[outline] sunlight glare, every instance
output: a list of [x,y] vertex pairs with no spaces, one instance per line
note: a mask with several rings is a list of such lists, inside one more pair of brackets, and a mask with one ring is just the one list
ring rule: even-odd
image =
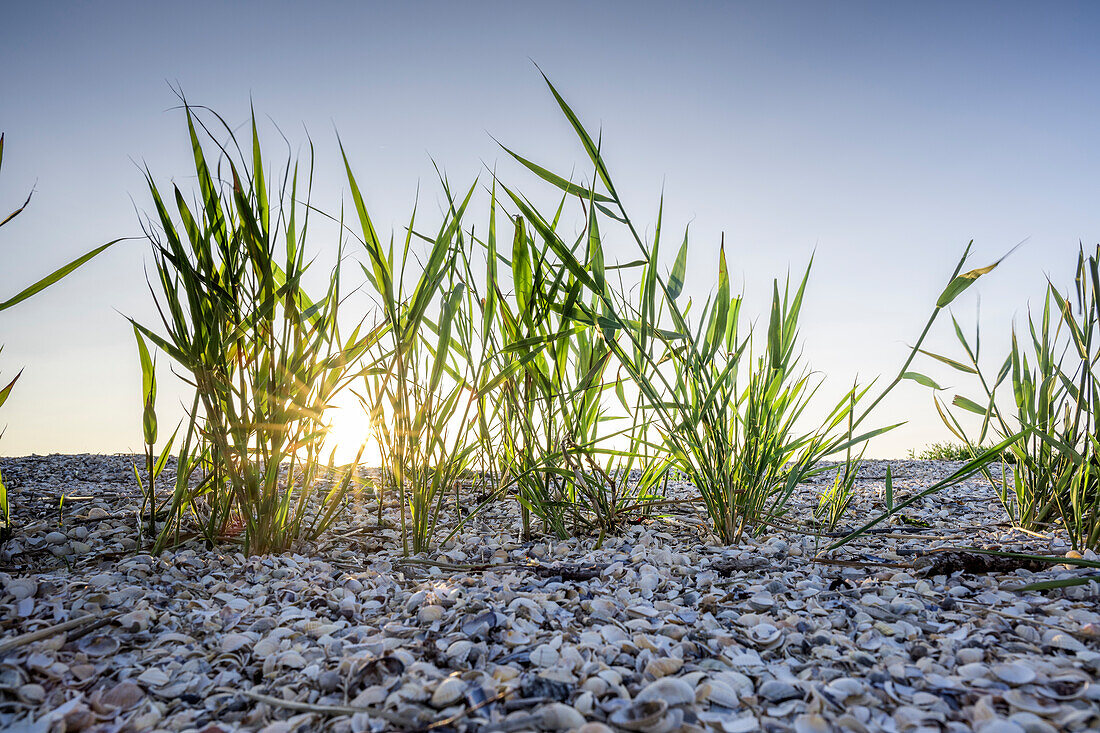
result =
[[325,454],[335,449],[335,458],[338,465],[347,464],[354,460],[360,446],[365,442],[366,446],[360,459],[360,465],[375,467],[380,464],[380,455],[372,433],[370,421],[355,396],[345,390],[325,413],[329,423],[329,432],[326,442]]

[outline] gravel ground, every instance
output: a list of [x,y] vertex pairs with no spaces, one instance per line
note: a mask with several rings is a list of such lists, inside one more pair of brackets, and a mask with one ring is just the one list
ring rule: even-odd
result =
[[[988,547],[1065,554],[1064,540],[1011,529],[991,487],[972,481],[913,505],[903,519],[817,563],[815,538],[791,532],[767,534],[728,548],[714,542],[697,507],[640,524],[594,549],[594,540],[521,542],[517,513],[504,503],[474,518],[455,540],[431,555],[402,559],[398,530],[376,526],[377,503],[361,496],[320,544],[279,556],[252,557],[194,546],[153,558],[137,545],[134,527],[139,501],[128,455],[0,458],[21,528],[0,553],[0,729],[11,731],[434,731],[614,730],[671,731],[930,731],[1029,732],[1100,729],[1100,590],[1096,584],[1045,593],[1014,592],[1025,583],[1077,574],[1071,567],[979,566],[972,556],[931,551],[948,547]],[[903,499],[960,464],[893,460],[896,494]],[[845,521],[853,524],[880,508],[885,462],[867,463],[858,501]],[[820,487],[809,485],[796,494],[794,516],[804,518]]]

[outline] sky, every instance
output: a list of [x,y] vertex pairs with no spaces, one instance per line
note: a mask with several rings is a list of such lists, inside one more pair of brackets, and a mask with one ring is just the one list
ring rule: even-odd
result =
[[[1022,240],[1025,244],[953,305],[960,320],[973,325],[980,299],[983,347],[992,369],[1003,357],[1010,331],[1042,297],[1047,277],[1068,288],[1078,248],[1100,242],[1100,139],[1094,126],[1100,117],[1100,7],[1094,3],[834,3],[582,2],[232,3],[23,3],[6,9],[0,35],[0,129],[5,135],[0,204],[4,215],[35,190],[29,209],[0,231],[0,301],[96,244],[130,236],[62,283],[0,315],[0,380],[24,373],[0,413],[0,455],[141,451],[141,377],[128,315],[151,324],[156,316],[143,271],[150,262],[139,219],[152,208],[142,169],[189,192],[195,189],[185,125],[173,87],[239,126],[253,105],[276,155],[283,151],[276,124],[299,152],[311,139],[317,151],[314,200],[333,209],[348,199],[337,146],[338,131],[380,230],[401,230],[417,198],[423,212],[438,213],[441,202],[433,160],[453,182],[470,181],[489,170],[538,188],[493,139],[557,171],[584,173],[585,156],[534,67],[538,63],[589,127],[602,130],[603,148],[626,205],[651,233],[662,193],[668,228],[692,227],[687,293],[702,300],[714,286],[718,245],[723,234],[733,281],[744,289],[748,315],[765,312],[772,280],[814,261],[802,324],[805,361],[826,378],[825,397],[860,379],[896,374],[967,242],[974,240],[972,266],[989,264]],[[871,422],[907,424],[873,442],[870,454],[897,457],[947,438],[928,389],[907,381],[885,400]],[[160,359],[162,426],[178,420],[183,389]],[[974,383],[921,358],[915,366],[957,391],[974,394]],[[931,348],[958,355],[947,319],[931,333]],[[609,242],[610,256],[633,257],[626,241]],[[321,254],[336,252],[331,238],[314,244]]]

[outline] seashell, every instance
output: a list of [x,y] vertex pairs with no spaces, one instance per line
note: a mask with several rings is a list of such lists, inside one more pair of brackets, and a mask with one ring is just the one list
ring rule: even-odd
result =
[[1027,733],[1058,733],[1058,729],[1035,714],[1027,712],[1023,712],[1010,715],[1009,720],[1022,728]]
[[446,651],[446,655],[452,662],[459,663],[466,661],[472,651],[474,644],[467,640],[458,640],[449,645]]
[[554,702],[541,709],[539,717],[542,727],[551,730],[571,730],[579,728],[585,724],[585,717],[573,707],[559,702]]
[[797,716],[794,721],[794,727],[795,733],[830,733],[833,727],[819,714],[805,714]]
[[590,677],[584,681],[581,686],[583,690],[590,692],[597,698],[601,697],[606,694],[611,689],[611,685],[605,680],[599,677]]
[[144,685],[148,687],[161,687],[168,684],[170,680],[169,676],[161,670],[156,668],[149,668],[142,672],[136,679]]
[[14,578],[5,584],[5,591],[13,596],[17,602],[25,599],[34,597],[38,589],[38,583],[32,578]]
[[612,729],[602,723],[596,722],[588,722],[577,729],[577,733],[615,733]]
[[713,727],[725,733],[755,733],[761,730],[762,726],[755,715],[751,713],[732,718],[726,713],[722,713],[719,717],[712,717],[714,713],[705,718],[701,714],[699,717],[707,722]]
[[1067,651],[1078,652],[1087,650],[1084,644],[1072,636],[1062,632],[1059,632],[1053,629],[1050,629],[1042,635],[1042,642],[1049,646]]
[[31,683],[22,685],[18,688],[17,693],[19,699],[26,703],[35,704],[41,704],[46,699],[46,692],[44,687],[38,684]]
[[683,667],[683,660],[675,657],[662,657],[664,658],[654,659],[647,664],[644,671],[655,678],[659,678],[676,673]]
[[256,642],[252,649],[252,653],[259,659],[263,659],[278,652],[281,646],[281,641],[271,634]]
[[385,681],[403,674],[407,666],[396,656],[383,656],[373,658],[356,660],[351,670],[349,687],[358,687],[367,684],[381,684]]
[[653,699],[644,700],[638,699],[613,711],[607,720],[612,724],[622,729],[641,731],[651,731],[661,722],[668,710],[668,704],[662,699]]
[[965,664],[957,668],[956,671],[961,678],[967,680],[975,680],[988,677],[990,670],[986,665],[979,663],[972,663],[970,664]]
[[775,605],[775,599],[769,592],[762,592],[753,595],[749,598],[748,603],[754,610],[762,612],[772,609]]
[[482,637],[500,624],[497,614],[493,611],[487,611],[466,620],[462,625],[462,631],[466,636],[475,638]]
[[126,711],[135,707],[144,699],[145,694],[139,686],[129,681],[124,681],[115,685],[100,696],[98,701],[103,706],[109,709],[114,709]]
[[338,671],[334,670],[327,670],[318,676],[317,683],[318,688],[323,692],[333,692],[340,688],[342,677]]
[[305,659],[296,651],[290,650],[279,656],[277,663],[278,665],[292,669],[303,669],[307,664]]
[[782,637],[782,633],[779,629],[772,625],[767,623],[759,623],[749,629],[748,635],[753,644],[760,648],[771,648],[778,644]]
[[96,669],[94,665],[90,664],[74,664],[69,669],[70,673],[73,675],[74,679],[81,683],[85,682],[93,678],[96,674]]
[[537,667],[550,667],[556,665],[560,658],[559,652],[547,644],[543,644],[536,647],[531,651],[529,660],[531,664]]
[[139,609],[125,614],[118,618],[118,623],[128,632],[134,633],[146,630],[150,625],[153,615],[151,611],[147,609]]
[[427,590],[420,590],[410,596],[405,604],[406,613],[415,611],[422,606],[427,598],[428,594]]
[[1036,679],[1036,673],[1032,668],[1023,664],[1015,663],[1002,663],[993,666],[992,672],[998,679],[1007,684],[1015,686],[1025,685],[1030,683]]
[[654,700],[660,700],[670,707],[693,704],[695,700],[695,694],[690,685],[680,679],[664,677],[649,684],[639,692],[635,699],[638,702],[646,702]]
[[770,679],[761,684],[758,691],[760,696],[771,702],[776,703],[802,696],[800,691],[790,683],[775,679]]
[[1043,696],[1055,700],[1070,700],[1080,698],[1091,684],[1087,679],[1074,676],[1062,675],[1048,680],[1042,686],[1037,686],[1036,691]]
[[719,682],[725,684],[739,696],[745,696],[753,694],[754,690],[754,683],[748,676],[736,671],[729,670],[719,672],[713,676],[713,681]]
[[740,704],[740,698],[736,692],[728,685],[716,679],[712,679],[697,688],[697,694],[700,690],[704,690],[703,699],[711,704],[718,705],[729,708],[737,708]]
[[221,638],[220,645],[222,652],[234,652],[252,645],[252,639],[244,634],[236,633],[232,633],[226,635]]
[[441,620],[444,615],[444,607],[437,605],[428,605],[420,608],[416,616],[421,623],[432,623]]
[[510,646],[528,646],[532,640],[531,636],[515,629],[510,629],[503,634],[503,641]]
[[79,647],[90,657],[96,658],[109,656],[117,652],[120,647],[120,643],[116,637],[104,635],[99,635],[83,640]]
[[1022,727],[1008,720],[997,718],[986,721],[977,725],[975,729],[978,733],[1023,733]]
[[462,698],[466,688],[466,683],[457,677],[451,676],[441,681],[437,686],[431,698],[431,704],[438,708],[443,708],[455,703]]
[[850,677],[842,677],[833,680],[825,687],[825,691],[837,700],[845,701],[849,698],[862,695],[864,691],[864,684],[858,680]]
[[9,664],[0,664],[0,690],[6,690],[13,691],[17,689],[26,682],[27,676],[23,668]]
[[1047,703],[1033,696],[1016,689],[1012,689],[1002,693],[1002,699],[1013,708],[1038,715],[1049,716],[1057,713],[1059,709],[1057,705]]

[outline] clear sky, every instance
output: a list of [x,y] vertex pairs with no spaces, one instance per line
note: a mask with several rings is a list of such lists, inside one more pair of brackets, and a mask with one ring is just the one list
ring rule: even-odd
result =
[[[7,135],[0,202],[4,215],[35,188],[33,204],[0,232],[0,300],[97,243],[141,233],[137,211],[151,210],[140,167],[147,164],[158,180],[193,186],[184,123],[169,82],[235,124],[247,121],[249,100],[300,146],[308,133],[318,147],[316,201],[329,206],[345,193],[334,129],[339,129],[380,229],[403,226],[420,183],[422,208],[438,206],[432,158],[461,182],[496,164],[506,176],[530,181],[498,149],[489,134],[559,171],[582,170],[583,155],[531,63],[538,62],[590,127],[602,127],[607,157],[636,219],[652,224],[662,188],[671,229],[693,222],[689,292],[702,297],[713,284],[719,236],[724,231],[733,276],[745,286],[750,314],[764,310],[771,278],[816,256],[803,327],[806,358],[836,385],[897,370],[965,243],[975,239],[975,266],[986,264],[1023,239],[1027,244],[955,305],[970,323],[979,292],[989,356],[1004,346],[1012,322],[1041,296],[1046,274],[1067,286],[1079,241],[1091,248],[1100,238],[1100,5],[1093,3],[831,3],[465,2],[461,3],[191,2],[18,3],[5,8],[0,32],[0,128]],[[0,454],[141,450],[140,370],[126,314],[151,322],[153,312],[143,273],[148,243],[123,242],[57,287],[0,315],[0,378],[26,370],[0,417]],[[909,383],[884,403],[879,422],[910,422],[872,446],[874,454],[899,456],[945,436],[926,389]],[[166,370],[160,375],[164,425],[180,393]],[[941,323],[932,344],[950,351],[951,330]],[[949,385],[967,386],[951,374],[922,364]]]

